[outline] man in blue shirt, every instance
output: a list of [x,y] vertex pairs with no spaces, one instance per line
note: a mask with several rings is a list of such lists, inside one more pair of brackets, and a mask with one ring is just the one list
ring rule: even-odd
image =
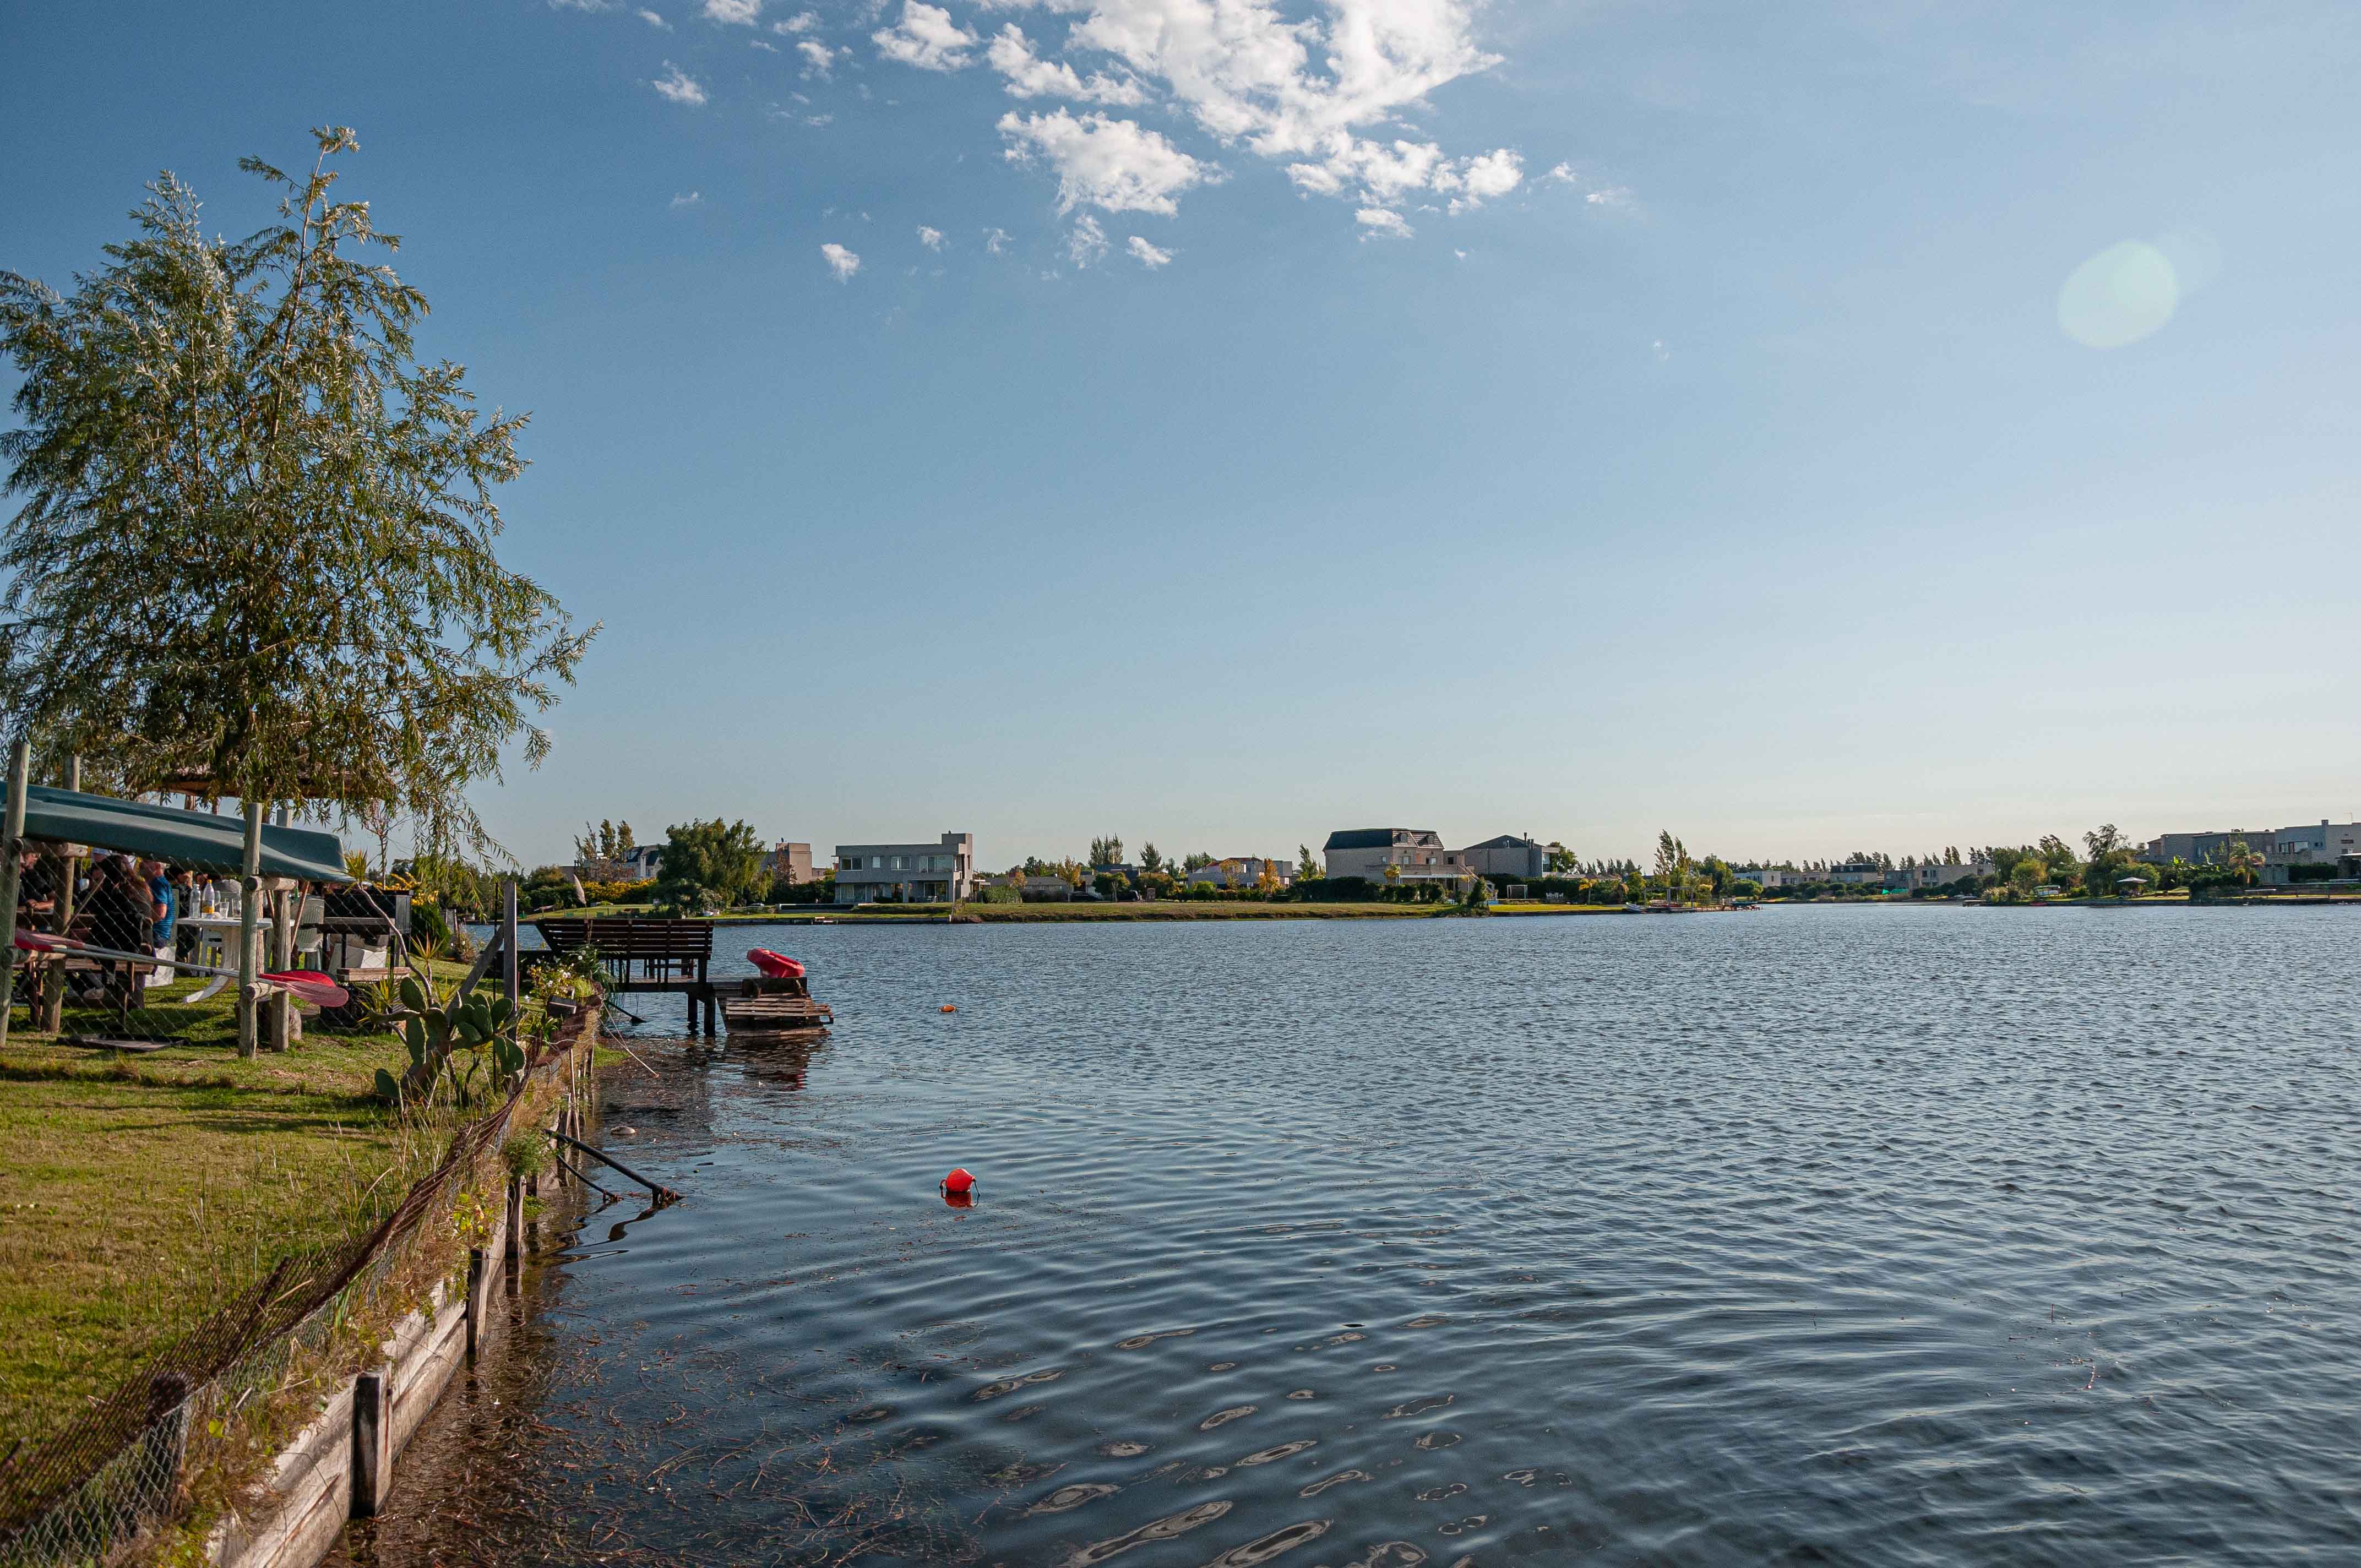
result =
[[[178,907],[178,891],[161,861],[150,860],[142,863],[141,869],[152,905],[152,948],[160,958],[170,959],[175,951],[174,934]],[[156,976],[158,983],[170,980],[169,970]]]

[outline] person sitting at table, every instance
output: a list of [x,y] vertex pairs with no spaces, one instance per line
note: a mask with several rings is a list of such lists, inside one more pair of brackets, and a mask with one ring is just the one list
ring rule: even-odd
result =
[[[143,880],[137,877],[128,857],[109,855],[99,859],[93,866],[86,907],[91,917],[90,940],[93,946],[123,951],[153,951],[149,938],[153,906],[152,897]],[[101,959],[100,967],[109,991],[120,984],[126,992],[136,992],[142,985],[146,966],[134,966],[122,959]]]
[[54,912],[60,882],[56,866],[49,855],[37,849],[27,848],[21,852],[19,864],[18,915],[20,925],[46,928],[48,916]]
[[150,949],[166,964],[152,972],[149,984],[169,984],[174,977],[169,964],[174,954],[174,933],[179,907],[179,893],[163,862],[148,859],[137,867],[150,900]]

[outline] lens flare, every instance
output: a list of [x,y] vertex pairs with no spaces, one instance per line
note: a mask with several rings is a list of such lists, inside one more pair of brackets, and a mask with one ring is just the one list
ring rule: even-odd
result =
[[2077,268],[2061,287],[2058,301],[2059,325],[2068,337],[2088,347],[2105,349],[2123,347],[2151,335],[2171,319],[2181,298],[2181,286],[2172,262],[2157,247],[2142,241],[2125,241],[2103,250]]

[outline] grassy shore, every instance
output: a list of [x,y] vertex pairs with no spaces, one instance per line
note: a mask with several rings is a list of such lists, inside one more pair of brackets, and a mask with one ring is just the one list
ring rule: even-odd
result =
[[244,1059],[216,1046],[180,1046],[115,1058],[15,1034],[0,1058],[0,1141],[10,1152],[0,1178],[0,1431],[31,1442],[125,1376],[158,1343],[266,1272],[282,1250],[342,1240],[379,1198],[405,1189],[409,1167],[432,1163],[431,1140],[403,1132],[370,1091],[375,1069],[406,1066],[404,1048],[389,1036],[357,1039],[308,1036],[298,1050]]

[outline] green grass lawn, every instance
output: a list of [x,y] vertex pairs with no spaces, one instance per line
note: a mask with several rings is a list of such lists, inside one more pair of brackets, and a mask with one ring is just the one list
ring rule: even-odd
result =
[[296,1050],[244,1060],[220,1045],[181,1045],[137,1056],[109,1056],[13,1031],[0,1064],[0,1432],[32,1442],[134,1369],[159,1342],[191,1325],[228,1295],[259,1278],[286,1249],[336,1243],[394,1201],[439,1149],[443,1135],[401,1128],[370,1091],[375,1069],[404,1066],[406,1051],[390,1036],[350,1037],[308,1034]]

